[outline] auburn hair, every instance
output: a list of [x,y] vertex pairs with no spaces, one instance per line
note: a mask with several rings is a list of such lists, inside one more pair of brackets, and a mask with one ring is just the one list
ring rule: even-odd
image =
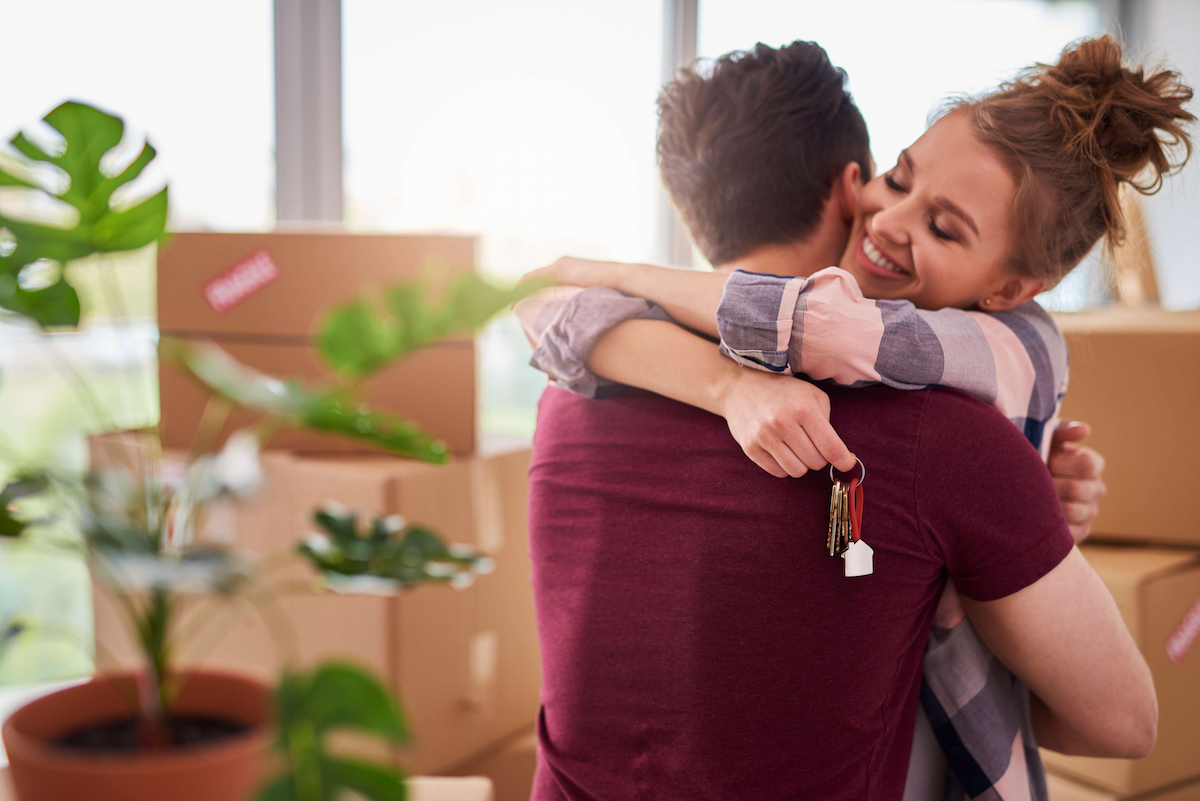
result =
[[824,49],[812,42],[798,41],[777,49],[759,43],[750,51],[736,51],[680,71],[659,95],[658,159],[662,181],[697,247],[714,266],[733,261],[766,244],[791,244],[815,230],[835,180],[852,160],[860,164],[864,181],[871,175],[868,131],[864,119],[845,88],[846,72],[832,65]]
[[982,140],[995,149],[1015,179],[1014,244],[1009,266],[1017,274],[1039,279],[1052,287],[1082,260],[1102,237],[1111,248],[1122,244],[1125,232],[1120,193],[1122,184],[1146,195],[1161,189],[1164,177],[1179,169],[1192,154],[1187,125],[1196,118],[1183,107],[1194,94],[1175,71],[1124,66],[1121,45],[1109,35],[1079,41],[1065,48],[1054,65],[1036,64],[992,92],[958,101],[947,108],[951,113],[967,113]]

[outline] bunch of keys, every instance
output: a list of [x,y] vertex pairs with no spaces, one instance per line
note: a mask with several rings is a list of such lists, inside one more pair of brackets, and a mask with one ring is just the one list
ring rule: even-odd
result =
[[845,576],[850,577],[870,575],[873,571],[873,550],[861,537],[863,500],[862,484],[865,480],[865,465],[858,459],[861,470],[861,477],[844,480],[834,475],[834,467],[830,465],[830,475],[833,485],[831,499],[827,549],[831,557],[841,556],[844,561]]

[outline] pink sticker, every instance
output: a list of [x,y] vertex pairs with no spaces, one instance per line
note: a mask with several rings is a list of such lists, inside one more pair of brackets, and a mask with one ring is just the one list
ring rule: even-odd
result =
[[218,313],[223,313],[276,279],[281,272],[266,249],[259,249],[208,282],[204,287],[203,292],[211,307]]
[[1200,598],[1197,598],[1175,629],[1166,642],[1165,649],[1169,659],[1174,663],[1179,664],[1191,649],[1200,635]]

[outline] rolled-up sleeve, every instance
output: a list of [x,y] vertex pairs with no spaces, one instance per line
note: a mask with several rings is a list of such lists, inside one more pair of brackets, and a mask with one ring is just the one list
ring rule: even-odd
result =
[[517,304],[516,311],[526,335],[535,349],[530,364],[548,375],[556,385],[587,398],[603,397],[618,391],[621,386],[595,375],[587,367],[587,361],[597,341],[613,327],[629,319],[672,320],[657,304],[605,288],[585,289],[559,287],[538,294]]
[[899,389],[918,389],[939,385],[964,390],[997,408],[1024,432],[1034,447],[1042,448],[1066,386],[1067,352],[1061,333],[1043,309],[1033,300],[1006,312],[988,313],[958,309],[923,310],[906,300],[877,300],[865,297],[851,274],[833,266],[806,279],[735,271],[729,278],[717,313],[722,353],[742,365],[761,370],[802,374],[814,380],[831,380],[848,387],[877,382]]
[[759,370],[778,373],[799,371],[790,364],[789,353],[797,303],[808,282],[807,278],[778,276],[739,271],[732,273],[726,282],[718,309],[718,325],[721,352],[741,365]]

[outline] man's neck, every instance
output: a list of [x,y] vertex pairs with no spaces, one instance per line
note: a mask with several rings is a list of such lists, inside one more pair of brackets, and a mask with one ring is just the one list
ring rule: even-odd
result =
[[827,267],[837,265],[845,248],[849,233],[847,224],[826,214],[816,229],[804,239],[787,244],[765,245],[738,259],[716,266],[717,270],[728,271],[741,270],[749,272],[805,277]]

